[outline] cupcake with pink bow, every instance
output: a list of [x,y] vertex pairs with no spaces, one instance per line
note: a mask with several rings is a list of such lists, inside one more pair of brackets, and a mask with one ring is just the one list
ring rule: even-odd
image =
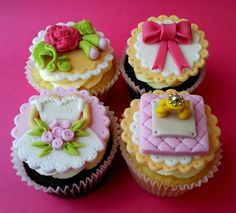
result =
[[86,90],[78,91],[74,88],[66,90],[62,88],[58,88],[50,92],[41,93],[39,96],[32,96],[29,101],[21,106],[20,113],[14,120],[16,125],[12,131],[12,135],[15,139],[12,146],[12,162],[19,176],[29,185],[46,192],[66,197],[76,197],[92,191],[98,186],[110,165],[117,149],[117,142],[119,133],[115,118],[109,108],[104,106],[95,96],[91,96]]
[[170,89],[174,89],[178,91],[186,90],[185,91],[191,92],[199,86],[205,75],[205,61],[208,56],[208,44],[204,32],[199,29],[197,25],[185,19],[179,18],[176,16],[165,16],[163,15],[158,17],[151,17],[146,21],[139,23],[137,27],[132,30],[131,37],[127,40],[128,46],[119,66],[128,85],[131,96],[138,97],[146,92],[153,91],[157,89],[165,90]]
[[87,20],[83,20],[78,22],[59,23],[55,25],[49,26],[44,30],[40,31],[37,36],[33,40],[30,49],[31,54],[27,62],[26,71],[26,75],[29,82],[37,91],[52,90],[57,87],[68,88],[73,87],[79,90],[84,89],[97,96],[102,96],[114,83],[117,79],[118,74],[116,70],[116,65],[113,50],[108,39],[104,35],[102,32],[97,31],[93,26],[91,21]]

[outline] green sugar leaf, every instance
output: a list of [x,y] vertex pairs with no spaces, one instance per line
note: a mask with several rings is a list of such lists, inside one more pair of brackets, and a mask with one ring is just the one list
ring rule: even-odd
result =
[[33,141],[32,146],[41,148],[46,147],[52,146],[46,142],[40,141],[36,141],[38,142],[34,142]]
[[63,150],[67,153],[71,155],[79,155],[79,153],[76,149],[75,147],[74,149],[74,146],[68,142],[66,143],[64,143],[63,148]]
[[49,130],[49,128],[47,124],[41,120],[36,118],[34,120],[37,126],[40,128],[44,129],[45,131]]
[[89,134],[87,131],[78,129],[78,130],[75,131],[75,135],[78,137],[82,137],[90,135]]
[[72,123],[71,130],[74,131],[78,130],[80,128],[85,124],[86,120],[85,119],[82,119],[75,121]]
[[70,141],[69,144],[70,144],[75,148],[79,148],[84,147],[84,144],[82,144],[76,141]]
[[51,144],[50,146],[42,148],[42,149],[38,156],[41,157],[42,157],[51,153],[52,151],[52,149]]
[[33,136],[42,136],[42,135],[44,131],[44,129],[40,128],[36,128],[38,129],[34,129],[28,132],[28,135]]

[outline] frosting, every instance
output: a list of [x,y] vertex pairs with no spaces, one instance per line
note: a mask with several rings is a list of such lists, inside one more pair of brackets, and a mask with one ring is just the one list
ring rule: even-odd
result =
[[[172,154],[176,155],[183,154],[188,154],[192,155],[199,154],[204,154],[208,152],[209,148],[208,136],[206,119],[203,99],[201,96],[191,95],[184,95],[184,98],[192,102],[194,110],[195,123],[196,129],[196,138],[180,137],[167,137],[169,136],[161,137],[155,137],[152,133],[152,119],[153,121],[152,112],[152,108],[151,104],[153,100],[157,100],[161,99],[166,98],[166,95],[162,95],[158,96],[154,94],[143,94],[140,101],[141,124],[140,137],[141,135],[140,144],[140,152],[148,154]],[[173,125],[169,125],[168,128],[173,127],[173,131],[177,131]]]
[[187,80],[190,76],[194,76],[198,74],[201,68],[203,68],[205,64],[205,59],[208,55],[207,48],[208,44],[204,37],[204,33],[199,30],[197,26],[175,16],[160,16],[156,18],[151,16],[145,23],[141,22],[132,32],[132,36],[128,40],[128,46],[127,51],[129,64],[132,66],[135,72],[136,78],[147,83],[152,87],[157,88],[162,88],[170,86],[176,86]]
[[[27,114],[27,116],[35,116],[39,115],[40,119],[35,119],[35,125],[39,128],[44,128],[44,131],[40,135],[32,133],[32,132],[27,125],[19,132],[23,132],[23,134],[19,135],[12,133],[17,139],[12,147],[17,151],[19,159],[26,162],[31,168],[44,175],[51,175],[60,178],[66,178],[75,175],[82,170],[93,168],[101,159],[104,153],[109,136],[109,119],[105,116],[106,110],[99,102],[97,98],[89,95],[87,91],[74,92],[76,91],[72,90],[68,95],[65,91],[64,95],[60,90],[61,97],[52,92],[52,95],[47,95],[35,96],[30,99],[31,112]],[[50,146],[50,150],[45,150],[43,154],[39,156],[42,149],[46,145]],[[82,114],[85,120],[77,120]],[[55,112],[52,117],[51,106]],[[32,112],[33,107],[37,110],[37,113]],[[89,106],[90,116],[87,112]],[[67,112],[63,110],[67,107]],[[66,115],[61,116],[62,112]],[[44,120],[40,120],[42,116]]]

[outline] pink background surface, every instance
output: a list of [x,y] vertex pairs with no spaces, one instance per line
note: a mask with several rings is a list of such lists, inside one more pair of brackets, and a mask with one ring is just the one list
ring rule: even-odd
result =
[[[191,1],[161,1],[157,0],[141,1],[136,0],[114,1],[109,0],[103,1],[92,0],[76,1],[51,1],[47,0],[35,1],[26,0],[22,1],[7,0],[0,2],[0,21],[1,25],[0,40],[0,72],[1,101],[0,114],[1,137],[0,158],[0,212],[84,212],[148,212],[152,211],[159,212],[235,212],[236,192],[236,172],[235,163],[236,135],[234,134],[236,97],[235,93],[236,67],[235,49],[236,35],[235,21],[236,17],[236,1]],[[37,32],[50,24],[54,24],[61,21],[75,21],[85,18],[92,20],[97,29],[103,31],[110,40],[118,57],[120,56],[132,29],[142,20],[146,20],[150,16],[157,16],[162,14],[175,14],[180,17],[184,17],[198,24],[205,32],[210,44],[210,57],[207,63],[207,73],[205,81],[194,93],[202,95],[219,119],[219,125],[222,129],[223,161],[219,171],[209,183],[180,198],[172,199],[155,197],[141,189],[134,181],[129,173],[124,161],[118,153],[104,184],[93,193],[81,198],[72,200],[61,199],[36,190],[22,182],[11,167],[10,156],[11,139],[10,132],[13,127],[13,117],[19,113],[19,108],[22,103],[27,102],[29,97],[37,93],[26,81],[24,73],[24,67],[29,54],[28,48]],[[119,117],[130,101],[124,81],[121,77],[118,82],[111,91],[106,102]],[[224,101],[229,97],[229,102]]]

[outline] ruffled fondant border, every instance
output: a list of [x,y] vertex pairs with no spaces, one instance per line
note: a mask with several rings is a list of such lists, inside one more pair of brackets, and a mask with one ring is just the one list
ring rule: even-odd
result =
[[[140,22],[137,28],[133,29],[131,33],[132,35],[128,40],[128,46],[127,51],[126,51],[129,56],[129,62],[137,73],[141,75],[146,79],[150,79],[154,82],[159,83],[166,83],[170,85],[171,85],[179,81],[182,82],[187,80],[190,76],[194,76],[198,74],[200,69],[204,67],[205,65],[205,60],[208,56],[209,55],[207,50],[208,44],[207,40],[205,38],[205,34],[204,32],[199,30],[198,26],[195,24],[191,24],[191,26],[193,33],[195,33],[199,35],[202,48],[200,52],[200,59],[193,64],[195,65],[191,68],[185,68],[181,75],[173,75],[165,77],[160,73],[154,73],[150,70],[147,68],[142,67],[141,64],[140,60],[136,58],[135,53],[136,55],[136,49],[135,51],[134,44],[135,44],[137,35],[142,31],[142,27],[144,22]],[[172,15],[173,16],[165,16],[163,15],[156,18],[157,17],[152,17],[148,18],[148,21],[163,21],[167,19],[170,19],[175,22],[186,20],[187,19],[180,19],[176,16]]]
[[[209,154],[197,159],[193,159],[190,164],[184,165],[178,164],[174,166],[169,166],[164,163],[157,163],[153,161],[149,155],[144,155],[139,152],[139,147],[132,142],[132,134],[133,134],[130,130],[130,125],[133,121],[133,114],[140,109],[139,108],[140,100],[136,99],[131,102],[130,107],[125,110],[123,119],[121,122],[121,127],[123,131],[121,135],[122,140],[127,144],[126,148],[130,155],[134,155],[137,161],[142,164],[147,164],[150,170],[155,171],[161,170],[176,171],[183,173],[187,173],[189,171],[193,168],[197,169],[198,168],[203,168],[208,162],[212,161],[215,157],[216,151],[220,146],[219,137],[221,133],[220,129],[217,125],[218,120],[215,116],[211,114],[211,110],[209,106],[205,105],[205,109],[207,116],[208,127],[210,128],[212,133],[209,138],[210,142],[210,149]],[[174,90],[168,90],[164,92],[160,90],[155,90],[153,93],[157,95],[165,93],[172,94],[177,92]],[[187,92],[180,92],[180,94],[187,94]]]

